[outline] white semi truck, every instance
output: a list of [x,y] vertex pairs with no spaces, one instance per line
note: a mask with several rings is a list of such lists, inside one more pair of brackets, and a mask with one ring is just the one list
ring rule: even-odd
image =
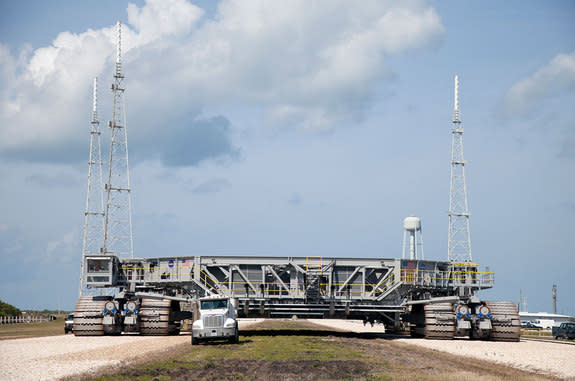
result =
[[196,311],[197,315],[192,326],[192,345],[197,345],[200,341],[217,340],[227,340],[231,343],[238,343],[239,337],[235,299],[224,297],[212,297],[199,298]]

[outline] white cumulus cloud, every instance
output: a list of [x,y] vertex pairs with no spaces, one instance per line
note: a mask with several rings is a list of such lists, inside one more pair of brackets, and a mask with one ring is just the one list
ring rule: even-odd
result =
[[134,27],[137,34],[134,36],[139,46],[161,38],[165,36],[176,36],[184,33],[188,33],[196,22],[201,19],[204,13],[202,9],[194,5],[183,0],[148,0],[145,7],[139,8],[133,4],[129,4],[127,11],[129,24]]
[[[371,99],[375,83],[388,75],[392,69],[386,66],[387,58],[406,51],[435,45],[443,36],[444,28],[435,10],[424,1],[391,1],[369,0],[353,3],[345,0],[294,0],[277,2],[264,0],[224,0],[220,2],[214,19],[205,19],[203,10],[186,0],[147,0],[142,7],[130,4],[127,10],[129,24],[123,27],[123,55],[126,78],[128,110],[128,126],[137,125],[128,133],[138,141],[153,146],[159,126],[163,130],[182,122],[177,116],[192,113],[212,105],[255,106],[263,111],[264,123],[310,130],[328,130],[361,117]],[[52,156],[63,160],[73,144],[84,149],[90,112],[91,83],[94,75],[110,79],[115,55],[115,25],[79,33],[61,32],[50,46],[40,47],[17,58],[11,56],[7,48],[0,44],[0,83],[8,85],[0,88],[0,154],[24,159],[47,160]],[[102,102],[111,97],[100,95]]]
[[546,65],[529,77],[523,79],[515,84],[505,93],[503,115],[507,116],[524,115],[531,110],[538,108],[539,104],[547,99],[553,98],[566,92],[571,92],[575,93],[575,52],[568,54],[558,54]]

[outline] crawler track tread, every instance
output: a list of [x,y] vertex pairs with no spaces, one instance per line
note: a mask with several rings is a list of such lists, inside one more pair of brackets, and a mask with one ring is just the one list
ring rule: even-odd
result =
[[433,304],[429,304],[424,307],[425,315],[425,338],[430,339],[452,340],[455,335],[455,316],[452,304],[450,303],[435,303]]
[[159,336],[169,334],[169,329],[171,305],[171,300],[161,300],[145,298],[142,301],[140,312],[140,332],[142,335]]
[[81,296],[78,300],[74,313],[74,321],[73,332],[75,336],[99,336],[104,335],[103,317],[101,311],[104,309],[106,301],[104,300],[93,300],[93,296]]
[[505,341],[516,342],[520,341],[520,320],[517,308],[515,303],[502,301],[492,302],[487,301],[486,304],[489,308],[493,317],[492,320],[492,328],[490,338],[495,341]]

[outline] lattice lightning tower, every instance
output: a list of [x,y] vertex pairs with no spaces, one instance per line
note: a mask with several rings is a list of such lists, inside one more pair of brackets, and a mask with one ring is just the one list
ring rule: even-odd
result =
[[104,241],[103,253],[117,256],[121,258],[133,258],[132,222],[131,213],[131,200],[127,134],[126,126],[123,79],[121,56],[121,23],[117,21],[117,51],[115,64],[114,81],[111,88],[113,93],[114,103],[113,101],[112,119],[108,124],[111,130],[111,136],[107,182],[105,186],[106,194]]
[[469,220],[470,214],[468,208],[465,175],[465,163],[463,151],[463,131],[459,114],[458,97],[458,75],[455,76],[454,97],[454,114],[452,130],[452,149],[451,172],[450,198],[449,219],[448,248],[448,260],[457,263],[464,263],[472,261],[472,257],[470,237]]
[[92,116],[90,124],[90,149],[88,167],[88,180],[84,218],[81,273],[79,293],[80,296],[93,294],[94,290],[87,289],[85,285],[85,264],[84,257],[88,255],[96,255],[101,254],[101,250],[104,242],[104,202],[103,191],[102,170],[103,164],[101,154],[101,134],[99,124],[97,108],[97,78],[94,78],[93,89],[93,103]]

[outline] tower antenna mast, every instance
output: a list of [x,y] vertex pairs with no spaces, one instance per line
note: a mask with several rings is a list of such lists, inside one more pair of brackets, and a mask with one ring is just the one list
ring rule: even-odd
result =
[[120,258],[133,258],[133,250],[131,204],[130,175],[129,171],[128,150],[124,94],[125,89],[123,83],[124,78],[121,59],[121,22],[117,21],[117,46],[114,76],[114,82],[111,87],[113,94],[112,120],[107,123],[110,128],[110,146],[108,170],[108,177],[105,186],[106,196],[103,253],[116,256]]
[[79,291],[80,296],[91,294],[85,285],[86,280],[85,257],[89,255],[100,255],[104,242],[104,202],[102,174],[102,169],[103,165],[101,153],[101,133],[99,125],[97,102],[98,84],[96,77],[93,82],[93,102],[92,115],[90,125],[90,149],[88,165],[88,180],[84,218],[81,272]]
[[458,77],[456,74],[454,86],[454,115],[452,123],[452,150],[451,169],[450,192],[449,224],[448,241],[448,260],[455,263],[468,263],[472,261],[469,221],[470,213],[469,214],[465,176],[465,163],[463,151],[463,134],[464,130],[461,125],[459,109],[458,90],[459,85],[458,81]]

